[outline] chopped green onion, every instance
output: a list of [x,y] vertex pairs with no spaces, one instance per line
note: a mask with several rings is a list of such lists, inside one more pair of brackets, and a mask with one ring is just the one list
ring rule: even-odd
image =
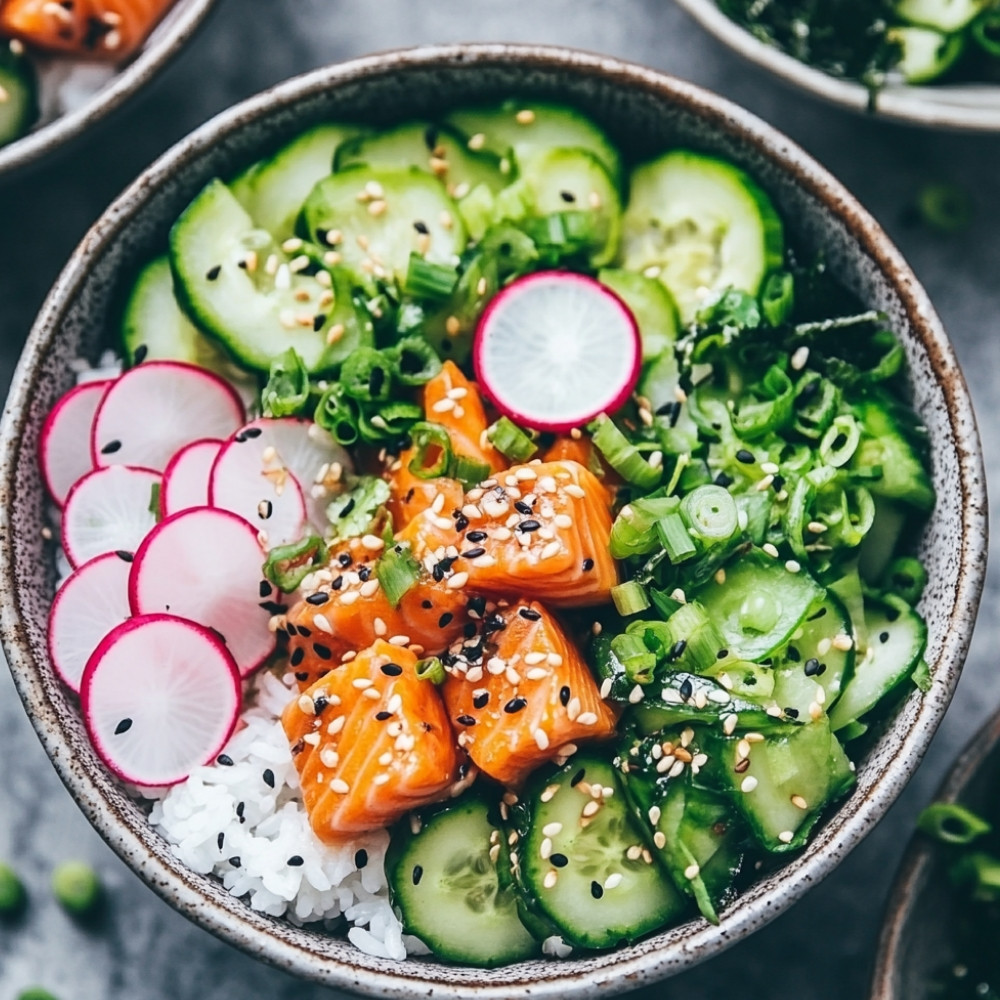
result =
[[443,684],[447,676],[443,663],[438,657],[429,657],[418,660],[415,666],[415,672],[418,679],[428,681],[437,685]]
[[430,261],[416,253],[411,253],[402,291],[413,298],[435,301],[446,299],[452,292],[458,280],[458,272],[455,267]]
[[468,490],[490,476],[491,469],[488,463],[467,456],[454,454],[447,475],[462,483]]
[[410,335],[401,339],[383,354],[394,363],[394,376],[400,384],[408,386],[422,385],[438,374],[442,366],[440,359],[434,349],[426,339],[418,335]]
[[767,278],[762,292],[760,301],[761,309],[768,323],[773,327],[781,325],[788,317],[794,307],[794,279],[792,274],[788,272],[774,272]]
[[318,401],[313,418],[316,423],[327,431],[341,445],[349,447],[357,443],[360,435],[358,424],[359,412],[355,401],[346,397],[340,384],[334,383],[328,387]]
[[681,603],[663,591],[653,588],[649,588],[648,593],[654,607],[665,620],[669,618],[681,605]]
[[394,363],[381,352],[371,347],[362,347],[354,351],[345,361],[341,369],[339,380],[345,394],[354,399],[367,402],[380,402],[388,400],[392,394],[392,390]]
[[410,473],[422,479],[430,479],[447,475],[452,465],[452,449],[450,436],[445,428],[440,425],[428,422],[418,422],[409,429],[415,453],[408,466]]
[[1000,11],[993,10],[985,12],[979,16],[973,24],[971,32],[974,40],[988,55],[995,57],[1000,57]]
[[305,408],[309,399],[310,389],[309,377],[301,357],[294,348],[289,348],[286,352],[273,360],[270,366],[268,380],[261,394],[261,401],[264,417],[283,417],[301,414]]
[[934,803],[927,807],[918,818],[917,825],[920,830],[940,841],[950,844],[966,845],[983,835],[992,831],[992,825],[964,806],[954,803]]
[[72,915],[79,917],[84,916],[94,911],[101,901],[103,894],[101,881],[92,866],[82,861],[67,861],[57,866],[53,872],[51,882],[53,894],[61,906]]
[[818,451],[820,459],[827,465],[837,468],[844,466],[855,453],[861,438],[861,430],[857,421],[854,417],[848,414],[842,414],[834,419],[821,440]]
[[612,638],[610,645],[611,652],[624,669],[626,676],[631,683],[648,684],[653,681],[657,658],[656,654],[649,650],[641,635],[633,632],[624,632]]
[[925,185],[917,194],[916,209],[921,219],[928,228],[943,235],[952,235],[966,230],[972,222],[974,208],[972,200],[968,192],[958,185],[944,182]]
[[377,476],[362,476],[354,480],[350,489],[336,497],[327,505],[326,515],[331,527],[331,537],[335,540],[354,538],[372,532],[383,506],[390,498],[390,488],[385,480]]
[[929,666],[925,659],[921,657],[910,675],[910,680],[922,693],[926,694],[931,689],[932,679]]
[[796,432],[812,440],[816,440],[825,432],[832,422],[840,406],[841,392],[834,383],[815,372],[808,372],[797,382],[793,404],[794,415],[793,427]]
[[625,617],[639,613],[650,606],[650,602],[645,590],[637,581],[631,580],[611,588],[611,597],[619,614]]
[[973,900],[994,903],[1000,899],[1000,861],[991,854],[981,851],[972,851],[961,855],[951,867],[949,873],[954,882],[969,889]]
[[656,522],[656,528],[657,534],[671,562],[677,564],[696,554],[697,548],[690,535],[687,527],[680,514],[675,512],[667,515]]
[[662,469],[650,466],[643,456],[606,414],[600,414],[591,425],[593,443],[607,461],[626,481],[643,490],[653,490],[662,478]]
[[423,417],[423,410],[418,404],[399,401],[391,401],[387,403],[368,405],[362,404],[359,409],[358,424],[358,432],[361,440],[367,443],[376,443],[386,441],[395,441],[405,436],[412,425]]
[[421,569],[419,562],[412,556],[408,547],[396,545],[387,549],[376,563],[375,574],[392,607],[397,608],[402,598],[419,580]]
[[325,564],[327,556],[327,548],[322,539],[317,536],[308,536],[298,541],[275,547],[269,552],[263,568],[265,577],[285,593],[292,593],[315,567]]
[[530,435],[505,416],[501,416],[498,420],[487,429],[487,438],[499,452],[509,459],[516,462],[526,462],[538,449],[537,443]]
[[11,867],[0,861],[0,917],[16,914],[22,909],[26,901],[26,892],[22,881]]
[[458,210],[470,238],[475,241],[481,240],[494,216],[496,205],[496,200],[488,184],[484,182],[477,185],[463,198],[458,202]]
[[823,333],[838,329],[843,329],[858,325],[883,321],[885,318],[884,314],[876,310],[869,310],[861,313],[822,320],[808,321],[796,324],[794,331],[797,336],[805,336],[816,333]]
[[659,544],[656,526],[661,519],[678,510],[681,501],[676,497],[648,497],[631,502],[620,511],[613,524],[610,539],[610,552],[615,559],[622,559],[637,555],[644,555],[655,550]]
[[703,606],[695,601],[679,606],[667,621],[669,646],[666,659],[673,669],[683,669],[699,674],[716,663],[720,649],[724,648],[725,642],[719,630],[709,618]]
[[147,508],[149,513],[158,521],[160,520],[162,515],[161,502],[161,482],[157,481],[151,484],[150,493],[150,500]]
[[792,420],[795,389],[787,373],[779,366],[773,365],[765,373],[762,379],[752,390],[754,398],[740,405],[732,420],[733,427],[739,436],[749,441],[757,439],[788,424]]
[[680,514],[696,537],[705,544],[710,546],[729,539],[738,531],[738,509],[732,496],[724,487],[713,485],[706,485],[699,487],[682,499],[680,507]]
[[927,574],[925,568],[919,560],[913,557],[903,557],[893,560],[889,565],[885,574],[886,585],[896,594],[912,607],[919,601],[927,582]]

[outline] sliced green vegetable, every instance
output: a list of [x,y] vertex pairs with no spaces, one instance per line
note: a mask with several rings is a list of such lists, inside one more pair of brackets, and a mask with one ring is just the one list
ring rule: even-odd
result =
[[296,590],[306,576],[316,568],[326,563],[327,549],[322,539],[317,536],[308,536],[296,542],[274,547],[269,553],[263,567],[264,576],[284,593],[290,593]]

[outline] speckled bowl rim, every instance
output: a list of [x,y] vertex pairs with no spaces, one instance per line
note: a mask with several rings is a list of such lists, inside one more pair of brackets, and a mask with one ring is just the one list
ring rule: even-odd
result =
[[[710,33],[744,58],[776,75],[786,83],[837,105],[860,113],[871,114],[869,91],[859,83],[837,78],[804,63],[759,39],[725,15],[718,7],[715,0],[674,0]],[[874,112],[879,117],[926,127],[977,132],[1000,131],[1000,85],[979,87],[917,86],[899,84],[886,86],[878,95]]]
[[[912,1000],[899,991],[899,973],[914,907],[931,879],[933,866],[940,855],[940,845],[914,831],[896,874],[885,909],[869,996],[871,1000]],[[933,797],[934,802],[954,803],[962,799],[968,787],[988,760],[1000,751],[1000,712],[997,712],[983,725],[966,745]]]
[[0,183],[62,147],[105,118],[127,101],[167,65],[180,51],[201,26],[216,0],[177,0],[135,56],[92,98],[79,107],[30,132],[18,140],[0,147]]
[[[143,173],[104,213],[72,256],[42,308],[18,366],[0,430],[0,540],[0,630],[18,691],[56,770],[92,824],[123,860],[169,903],[224,940],[287,971],[332,986],[382,998],[559,998],[626,991],[679,972],[740,940],[776,916],[834,868],[884,814],[919,763],[953,693],[970,640],[985,573],[987,525],[982,456],[968,392],[947,337],[923,289],[878,225],[834,178],[783,135],[739,107],[690,84],[637,65],[572,50],[535,46],[490,44],[433,46],[371,56],[314,71],[279,85],[224,112],[173,147]],[[753,885],[725,915],[721,928],[694,920],[618,951],[565,962],[539,960],[483,973],[430,962],[388,963],[342,947],[252,911],[207,877],[196,875],[179,862],[158,834],[129,810],[123,793],[103,770],[74,767],[71,727],[55,714],[39,681],[48,668],[33,658],[10,544],[12,491],[31,398],[37,391],[46,355],[59,337],[61,314],[87,280],[90,261],[139,215],[154,192],[178,170],[257,117],[334,88],[410,69],[492,67],[560,73],[629,89],[711,122],[718,132],[782,172],[835,216],[893,288],[909,325],[927,357],[946,409],[957,457],[955,490],[961,498],[955,557],[958,571],[953,604],[942,618],[942,649],[924,698],[910,698],[878,745],[892,761],[838,811],[801,854],[794,857],[778,874]]]

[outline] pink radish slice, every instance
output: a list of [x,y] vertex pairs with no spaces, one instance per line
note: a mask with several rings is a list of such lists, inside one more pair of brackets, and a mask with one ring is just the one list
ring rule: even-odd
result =
[[479,384],[497,408],[520,425],[542,431],[563,431],[582,426],[602,412],[614,413],[629,398],[639,378],[641,361],[641,339],[634,317],[618,296],[592,278],[570,272],[552,271],[535,273],[518,279],[495,296],[479,321],[473,348],[473,364]]
[[179,615],[214,630],[225,642],[244,677],[258,667],[273,651],[276,639],[267,626],[273,610],[260,607],[280,597],[263,578],[262,567],[265,558],[254,527],[236,514],[215,508],[201,507],[183,511],[163,520],[148,535],[135,554],[129,581],[129,603],[135,615],[166,613]]
[[189,508],[208,505],[209,478],[213,464],[223,444],[219,439],[206,438],[188,444],[175,454],[165,468],[160,499],[162,515],[167,516]]
[[94,417],[91,450],[94,467],[129,464],[162,471],[173,455],[186,444],[207,437],[226,438],[246,420],[242,403],[231,385],[216,374],[190,364],[168,361],[150,361],[126,371],[109,388]]
[[66,497],[75,482],[93,469],[90,446],[91,428],[94,416],[111,380],[99,380],[75,386],[60,398],[46,417],[42,429],[39,444],[39,461],[47,489],[55,502],[61,507],[65,502]]
[[61,525],[63,546],[71,565],[75,568],[101,554],[118,551],[133,553],[146,535],[155,526],[154,488],[160,485],[160,475],[153,470],[128,466],[112,466],[91,472],[78,481],[67,497]]
[[212,761],[222,751],[238,720],[241,702],[241,685],[238,671],[227,648],[209,629],[171,615],[151,615],[129,619],[105,637],[88,661],[82,677],[80,693],[85,723],[96,751],[112,771],[124,780],[143,786],[166,786],[185,780],[194,768]]
[[48,647],[53,666],[65,684],[78,694],[82,675],[88,659],[105,636],[132,615],[127,594],[131,559],[113,552],[99,556],[85,563],[70,576],[56,593],[49,616]]

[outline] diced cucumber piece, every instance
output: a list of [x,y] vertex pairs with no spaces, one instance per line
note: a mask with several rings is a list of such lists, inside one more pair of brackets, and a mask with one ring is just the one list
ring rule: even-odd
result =
[[960,31],[976,18],[980,12],[989,5],[989,0],[898,0],[895,10],[899,17],[910,24],[935,29],[945,34]]
[[569,944],[603,950],[634,940],[676,918],[685,908],[684,898],[651,859],[637,825],[626,802],[617,773],[607,759],[579,753],[561,768],[538,771],[512,810],[512,822],[518,835],[514,873],[528,907],[552,923]]
[[178,306],[174,293],[174,283],[168,257],[164,255],[153,260],[141,271],[134,285],[125,308],[122,323],[122,344],[126,365],[135,364],[137,350],[144,348],[143,358],[184,361],[224,374],[232,373],[235,365],[219,345],[203,336]]
[[[174,225],[170,235],[170,260],[178,303],[197,327],[222,343],[233,356],[248,367],[267,372],[272,359],[294,346],[309,373],[326,371],[340,363],[356,346],[373,342],[370,322],[356,310],[347,281],[337,280],[310,259],[307,247],[299,248],[291,258],[268,234],[257,226],[221,180],[213,180],[203,189]],[[320,282],[319,274],[327,274],[329,281]]]
[[418,832],[405,820],[394,829],[386,856],[386,871],[392,902],[401,915],[405,931],[418,937],[440,958],[480,967],[492,967],[527,959],[538,952],[539,946],[518,917],[518,897],[510,876],[506,835],[491,804],[477,794],[469,794],[420,820]]
[[643,362],[647,362],[665,353],[673,357],[673,348],[677,338],[679,320],[676,305],[666,288],[661,282],[624,269],[602,269],[598,275],[598,281],[616,293],[625,303],[633,314],[641,334]]
[[732,286],[755,295],[767,273],[781,265],[784,245],[782,222],[769,197],[745,172],[727,162],[685,150],[677,150],[636,168],[631,176],[630,197],[623,221],[622,243],[625,269],[657,275],[672,294],[684,322],[692,320],[696,312],[716,294]]
[[501,169],[500,157],[490,151],[471,151],[462,136],[450,128],[425,122],[414,122],[369,136],[360,136],[341,145],[336,152],[335,168],[338,172],[351,166],[364,165],[374,168],[396,168],[417,167],[438,177],[451,197],[459,201],[480,184],[495,194],[510,181],[510,164],[505,174]]
[[872,525],[864,537],[859,548],[859,573],[867,583],[873,584],[880,580],[893,557],[907,518],[907,508],[884,497],[878,497],[875,501],[875,513]]
[[932,82],[944,74],[957,60],[964,50],[966,39],[964,34],[947,35],[931,28],[912,26],[898,26],[890,29],[885,37],[901,46],[901,57],[896,67],[909,84],[919,84]]
[[823,590],[806,572],[790,572],[784,564],[757,550],[753,550],[726,565],[724,580],[714,579],[699,590],[695,595],[723,636],[730,654],[752,661],[760,660],[787,642],[809,612],[822,598]]
[[813,826],[826,806],[844,794],[854,784],[854,771],[839,742],[832,733],[828,719],[824,715],[801,726],[789,726],[784,732],[768,734],[762,741],[743,744],[742,749],[750,748],[749,756],[741,753],[741,743],[746,737],[739,730],[732,738],[722,738],[714,733],[705,739],[704,753],[708,754],[714,771],[729,789],[731,798],[763,847],[772,852],[786,852],[803,846]]
[[555,148],[575,147],[590,151],[604,165],[617,188],[621,190],[622,176],[621,162],[617,149],[599,127],[575,109],[564,106],[531,100],[523,101],[509,100],[498,106],[479,107],[452,112],[446,120],[467,138],[471,148],[487,149],[502,158],[512,151],[519,167],[523,167],[538,156]]
[[809,719],[812,706],[817,703],[828,711],[839,696],[853,669],[855,658],[853,630],[850,618],[842,602],[829,590],[820,607],[811,613],[792,634],[788,642],[773,658],[775,681],[772,697],[783,710],[793,709],[801,719]]
[[0,146],[16,140],[26,133],[38,117],[38,81],[33,64],[25,54],[13,51],[5,40],[0,40],[0,96]]
[[358,126],[324,123],[310,129],[287,144],[270,158],[256,163],[235,178],[229,186],[234,195],[247,211],[257,226],[270,232],[280,242],[293,235],[298,215],[306,198],[317,182],[332,173],[335,150],[346,140],[359,132]]
[[927,639],[926,624],[916,612],[898,598],[888,595],[883,602],[869,601],[865,613],[868,635],[868,646],[863,655],[856,660],[854,672],[830,714],[831,725],[836,732],[866,715],[911,675],[923,656]]
[[344,264],[364,280],[382,276],[394,277],[401,282],[405,279],[411,253],[419,253],[431,262],[453,264],[465,248],[466,234],[455,203],[433,175],[417,168],[373,168],[358,164],[319,181],[306,199],[300,219],[301,232],[319,246],[329,246],[341,255]]
[[873,496],[902,501],[922,511],[928,511],[933,507],[935,499],[934,490],[927,470],[900,427],[896,417],[881,400],[867,399],[855,405],[855,411],[862,424],[862,438],[852,460],[852,467],[879,466],[882,470],[882,478],[870,480],[866,485]]

